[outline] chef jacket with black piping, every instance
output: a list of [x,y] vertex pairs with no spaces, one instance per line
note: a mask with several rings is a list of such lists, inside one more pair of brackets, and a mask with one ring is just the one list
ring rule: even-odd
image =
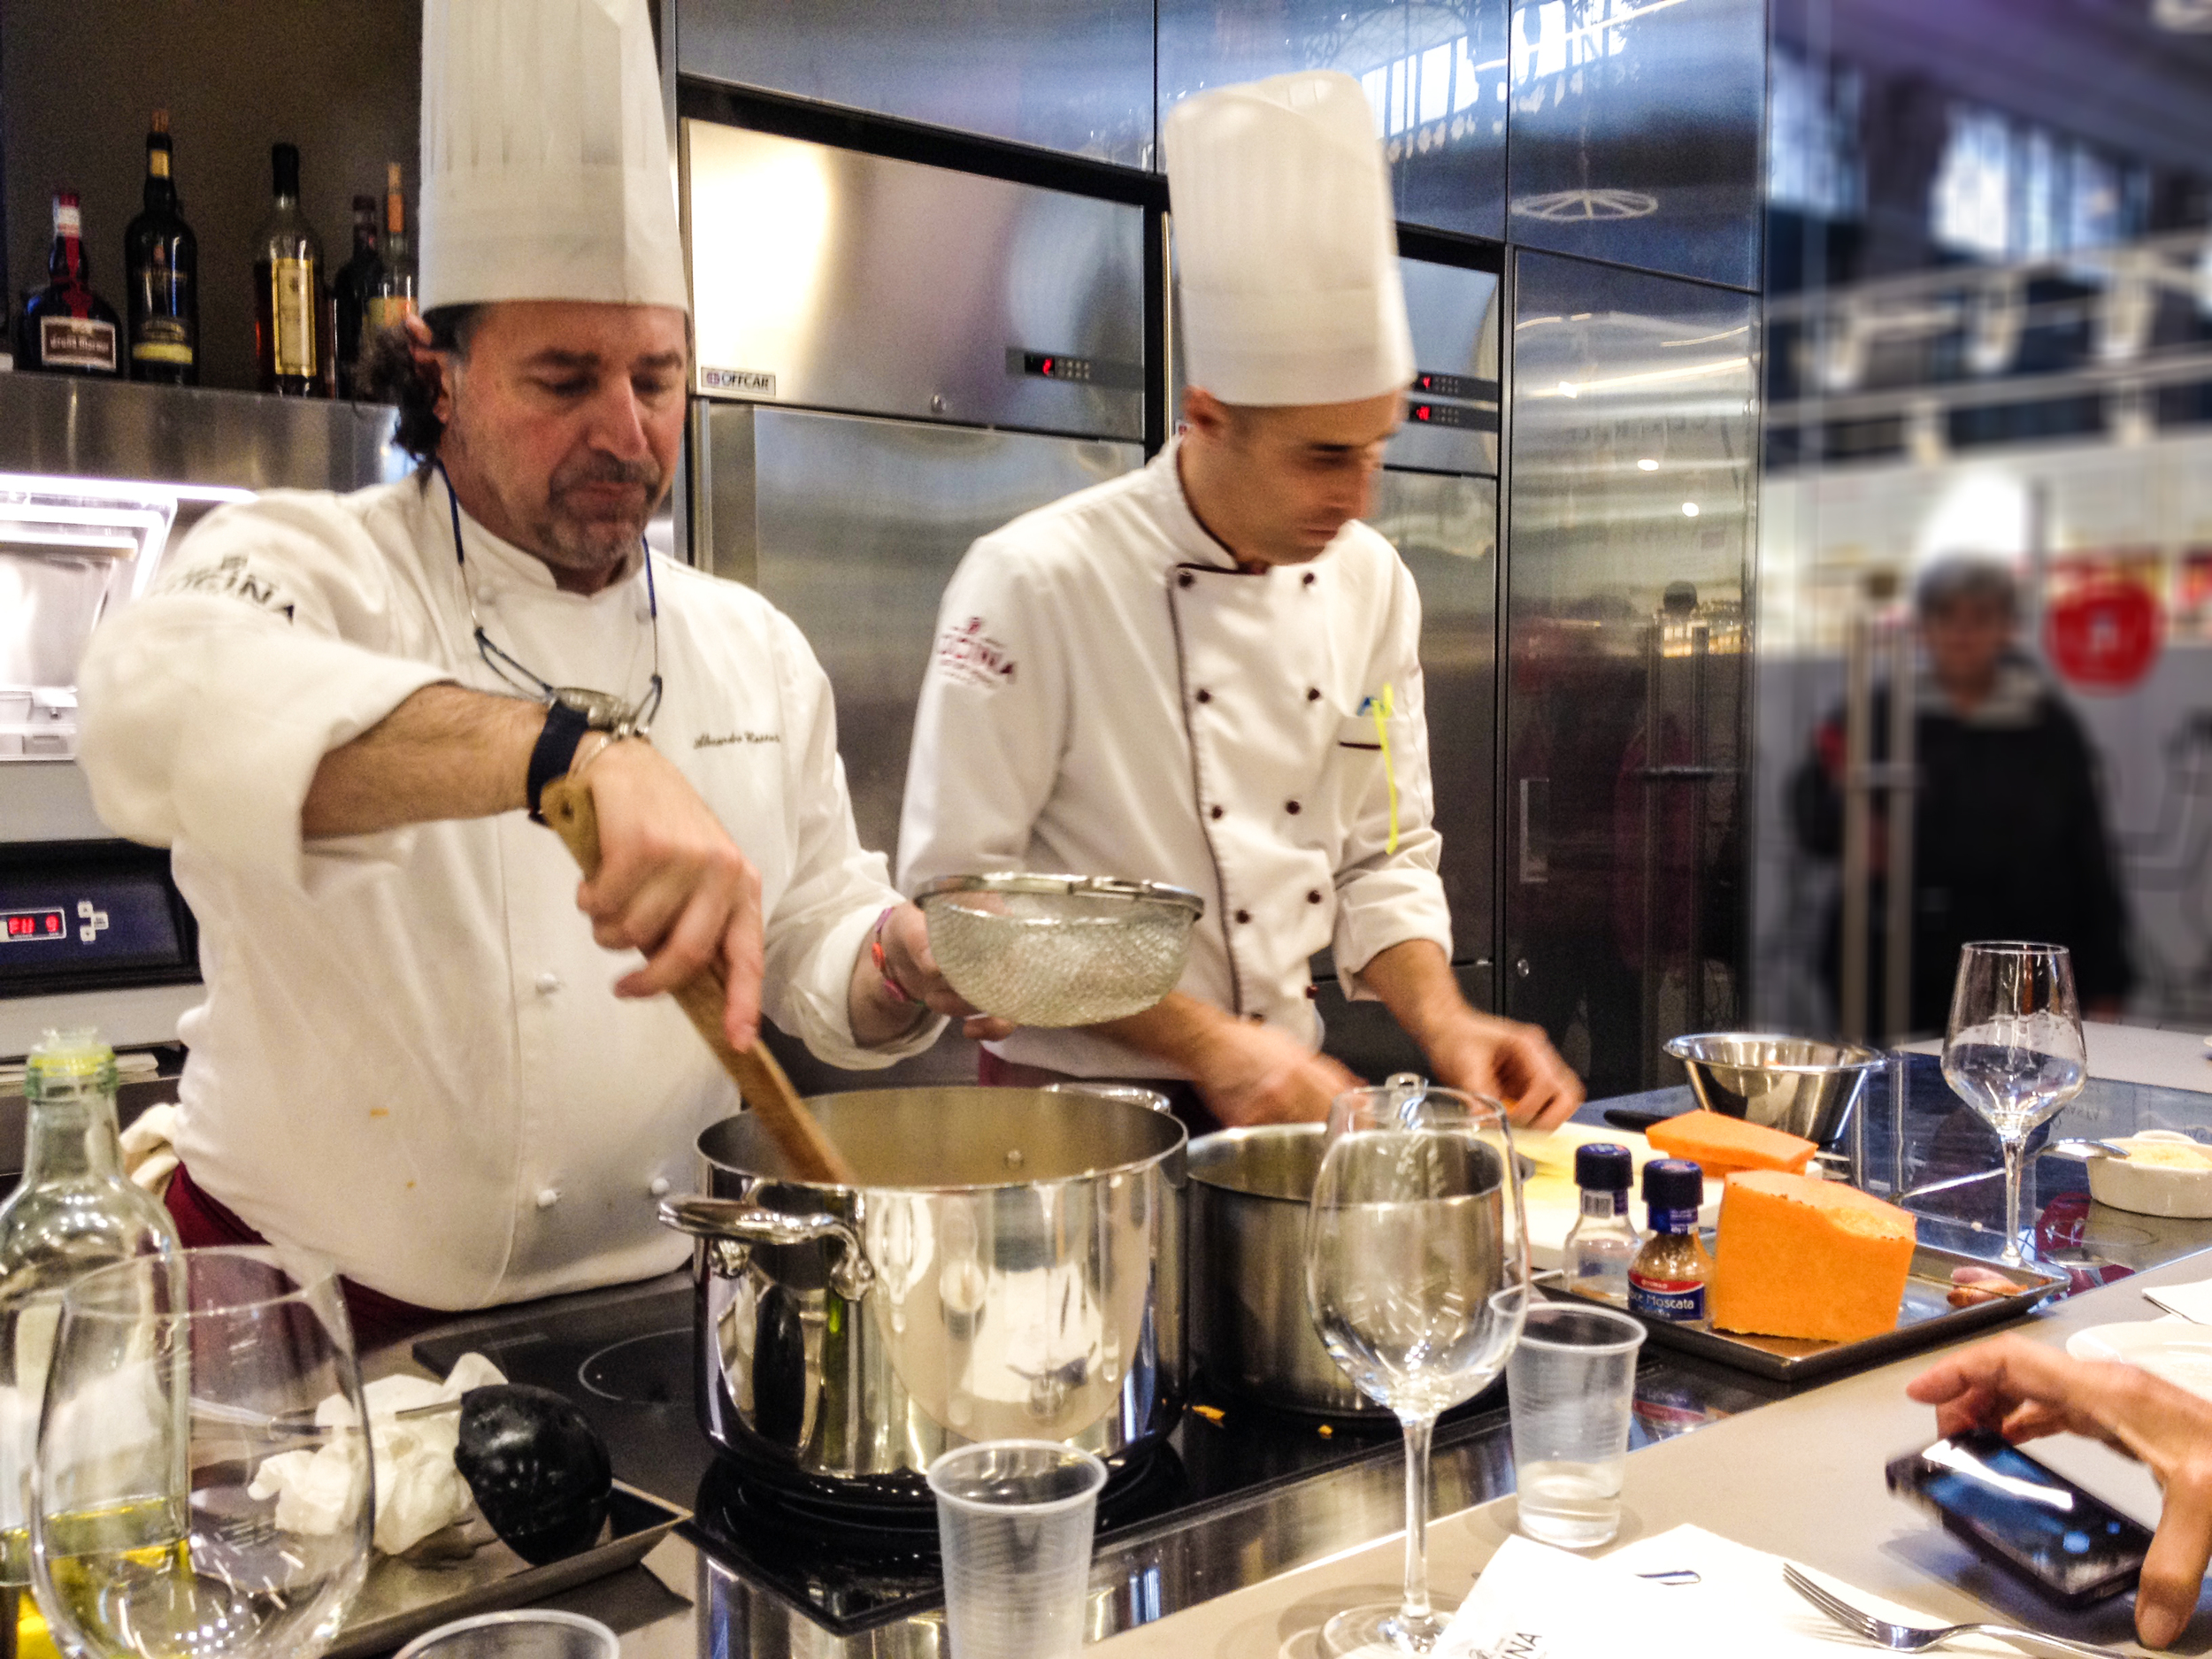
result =
[[[206,999],[179,1023],[188,1048],[177,1144],[194,1180],[274,1242],[311,1248],[370,1288],[434,1309],[471,1308],[636,1279],[678,1266],[691,1246],[655,1220],[660,1195],[692,1188],[696,1134],[738,1106],[733,1090],[672,999],[617,1000],[611,984],[639,958],[603,951],[575,902],[580,874],[557,837],[520,812],[303,841],[300,810],[320,759],[435,681],[504,692],[473,643],[445,486],[411,480],[342,495],[280,491],[213,513],[181,544],[150,592],[97,630],[82,666],[83,760],[101,815],[119,833],[173,848],[175,879],[199,921]],[[766,1013],[824,1058],[848,1067],[878,1067],[935,1039],[941,1021],[885,1049],[860,1048],[849,1026],[848,989],[856,957],[892,891],[884,859],[858,845],[836,741],[830,686],[798,629],[755,593],[655,557],[664,696],[650,741],[687,776],[759,870],[766,921]],[[652,672],[644,558],[589,597],[558,590],[546,565],[463,515],[467,580],[493,642],[552,681],[637,696]]]
[[[1384,537],[1353,520],[1312,563],[1245,572],[1194,518],[1182,493],[1173,443],[1144,469],[1026,514],[972,546],[946,592],[917,717],[900,835],[899,884],[909,893],[940,875],[1020,870],[1165,881],[1200,893],[1207,904],[1179,988],[1198,1000],[1320,1045],[1308,959],[1330,944],[1349,993],[1371,997],[1356,972],[1390,945],[1423,938],[1450,950],[1449,915],[1440,879],[1417,644],[1421,613],[1413,579]],[[1084,1076],[1162,1076],[1174,1068],[1093,1031],[1022,1029],[993,1048],[1010,1060]]]

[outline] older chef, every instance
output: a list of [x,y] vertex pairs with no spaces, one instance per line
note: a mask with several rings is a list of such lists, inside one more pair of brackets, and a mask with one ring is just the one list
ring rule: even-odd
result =
[[1021,1030],[986,1052],[985,1080],[1031,1081],[1043,1075],[1188,1080],[1214,1116],[1231,1123],[1317,1117],[1352,1079],[1319,1048],[1308,959],[1330,944],[1348,991],[1383,1001],[1444,1082],[1516,1100],[1520,1119],[1551,1124],[1572,1110],[1582,1090],[1538,1030],[1479,1015],[1456,990],[1432,807],[1415,585],[1389,543],[1357,519],[1414,371],[1383,162],[1362,88],[1340,73],[1305,73],[1204,94],[1177,107],[1164,128],[1190,383],[1182,434],[1144,470],[1027,515],[974,544],[945,595],[935,657],[920,699],[901,832],[900,884],[909,891],[938,876],[1015,868],[1166,880],[1200,892],[1210,905],[1180,989],[1156,1010],[1108,1025],[1066,1032]]
[[[687,1179],[697,1131],[735,1108],[733,1093],[666,991],[712,960],[729,975],[728,1035],[744,1047],[764,1013],[839,1065],[874,1067],[928,1045],[941,1024],[918,998],[951,999],[920,964],[925,930],[855,838],[826,678],[795,626],[754,594],[646,553],[641,532],[669,485],[685,416],[687,296],[653,50],[642,0],[428,0],[425,19],[423,326],[396,358],[412,478],[346,495],[281,492],[212,515],[180,548],[153,591],[98,632],[84,665],[84,760],[102,815],[122,833],[174,848],[174,872],[201,925],[207,1000],[180,1024],[188,1048],[170,1204],[189,1243],[259,1235],[334,1258],[372,1334],[453,1310],[634,1279],[673,1268],[690,1247],[655,1221],[658,1196]],[[587,781],[603,828],[603,867],[584,886],[558,840],[526,817],[545,781],[564,772]],[[626,974],[602,949],[647,952]]]

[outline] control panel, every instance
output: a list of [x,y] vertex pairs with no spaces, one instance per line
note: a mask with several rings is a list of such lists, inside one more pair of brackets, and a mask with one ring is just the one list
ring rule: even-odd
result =
[[127,843],[49,843],[0,846],[0,997],[40,995],[120,986],[188,982],[196,978],[196,937],[190,913],[170,878],[166,853]]

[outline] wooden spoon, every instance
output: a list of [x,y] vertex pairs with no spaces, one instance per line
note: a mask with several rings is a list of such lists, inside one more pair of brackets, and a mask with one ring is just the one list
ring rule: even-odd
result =
[[[727,987],[718,966],[711,963],[672,994],[738,1088],[744,1103],[756,1113],[797,1180],[850,1187],[860,1185],[857,1176],[799,1098],[788,1077],[766,1047],[757,1041],[745,1051],[733,1048],[723,1030]],[[595,807],[588,791],[558,778],[547,785],[541,796],[541,812],[569,849],[588,879],[595,874],[601,859]]]

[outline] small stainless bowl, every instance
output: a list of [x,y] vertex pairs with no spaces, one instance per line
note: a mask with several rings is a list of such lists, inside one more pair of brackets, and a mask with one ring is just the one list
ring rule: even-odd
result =
[[1860,1046],[1774,1034],[1717,1033],[1682,1035],[1665,1043],[1665,1052],[1684,1063],[1692,1089],[1702,1108],[1793,1134],[1830,1150],[1839,1144],[1869,1078],[1887,1061],[1883,1051]]

